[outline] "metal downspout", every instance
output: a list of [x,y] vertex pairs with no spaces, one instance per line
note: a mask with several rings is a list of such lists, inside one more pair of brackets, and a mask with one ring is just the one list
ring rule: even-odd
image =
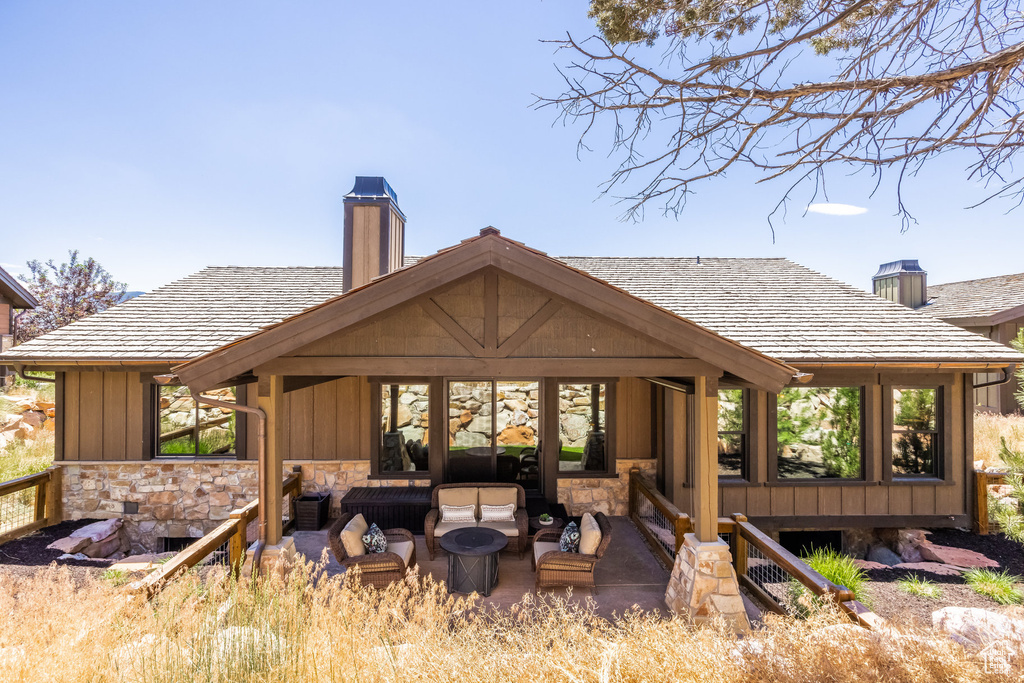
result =
[[27,375],[23,365],[17,364],[14,365],[16,373],[25,380],[56,384],[56,377],[52,378]]
[[988,387],[1002,385],[1008,383],[1013,377],[1013,371],[1016,366],[1010,365],[1003,369],[1003,376],[1000,380],[995,380],[978,384],[973,384],[973,389],[985,388]]
[[242,405],[204,397],[190,388],[191,397],[198,404],[202,403],[223,409],[238,411],[258,416],[257,433],[258,471],[259,490],[258,494],[260,502],[258,509],[258,539],[254,552],[252,574],[255,577],[259,575],[262,555],[266,545],[266,528],[268,521],[268,511],[265,502],[269,500],[266,477],[264,476],[264,466],[266,455],[266,427],[267,415],[261,408]]

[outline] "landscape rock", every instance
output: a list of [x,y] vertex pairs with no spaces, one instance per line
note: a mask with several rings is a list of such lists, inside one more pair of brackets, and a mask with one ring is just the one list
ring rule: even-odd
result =
[[962,572],[961,568],[945,564],[934,562],[905,562],[895,566],[895,568],[913,571],[921,571],[930,573],[941,576],[959,576]]
[[87,538],[96,543],[108,538],[122,527],[123,521],[116,517],[115,519],[103,520],[84,526],[72,532],[70,536],[74,538]]
[[884,545],[875,545],[870,548],[867,555],[867,560],[883,564],[891,567],[899,564],[903,561],[901,557]]
[[978,552],[960,548],[930,544],[926,544],[919,547],[923,560],[961,567],[976,568],[999,568],[999,563]]
[[902,549],[899,554],[904,563],[918,563],[924,561],[920,551],[920,550],[917,546],[909,546]]
[[166,553],[153,553],[127,556],[119,560],[110,567],[112,569],[128,573],[143,572],[147,572],[158,567],[160,562],[169,559],[176,554],[172,552]]
[[81,549],[81,553],[89,557],[99,559],[108,557],[121,550],[123,538],[117,531],[108,537],[97,542],[91,544]]
[[68,536],[57,540],[48,545],[46,549],[59,551],[65,554],[74,554],[79,552],[84,548],[91,544],[90,538],[77,538]]
[[968,647],[983,647],[994,643],[1011,641],[1024,644],[1024,620],[1011,618],[1005,615],[978,608],[946,607],[935,611],[932,615],[933,627],[950,635],[954,640]]
[[853,563],[860,568],[866,571],[891,569],[890,566],[879,562],[869,561],[871,560],[854,559]]

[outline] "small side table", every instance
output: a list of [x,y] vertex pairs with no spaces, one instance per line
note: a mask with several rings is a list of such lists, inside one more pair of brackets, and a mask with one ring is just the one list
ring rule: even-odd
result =
[[494,529],[474,527],[447,532],[440,540],[441,547],[448,552],[448,591],[462,593],[478,592],[488,597],[498,581],[498,553],[508,545],[508,536]]
[[561,518],[553,517],[551,524],[541,524],[539,516],[529,517],[529,524],[532,535],[534,535],[541,530],[550,529],[563,529],[565,522]]

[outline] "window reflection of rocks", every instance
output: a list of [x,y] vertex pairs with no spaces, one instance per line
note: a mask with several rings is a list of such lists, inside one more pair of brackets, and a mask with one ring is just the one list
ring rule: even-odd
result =
[[718,392],[718,449],[719,477],[743,477],[746,450],[744,389],[723,389]]
[[429,417],[429,385],[382,385],[381,440],[379,472],[425,471],[429,469],[428,421]]
[[893,388],[892,402],[893,408],[892,455],[893,463],[893,474],[899,476],[938,476],[937,465],[938,426],[937,421],[937,391],[933,388]]
[[[189,387],[183,386],[160,386],[159,390],[158,407],[159,439],[158,453],[162,456],[230,455],[235,453],[237,412],[197,403],[191,398]],[[236,402],[237,387],[228,387],[204,392],[204,396],[230,403]]]
[[777,395],[777,470],[779,479],[826,478],[855,479],[862,477],[861,392],[860,387],[822,387],[800,388],[792,387],[784,389]]
[[607,385],[603,383],[588,384],[559,384],[559,471],[576,471],[607,472],[608,466],[605,421],[606,395]]

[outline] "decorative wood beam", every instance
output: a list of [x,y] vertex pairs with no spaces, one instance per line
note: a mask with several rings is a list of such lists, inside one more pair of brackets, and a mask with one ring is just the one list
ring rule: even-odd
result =
[[478,342],[444,310],[430,298],[425,298],[419,301],[421,308],[458,342],[468,352],[477,358],[484,355],[484,346]]
[[521,346],[542,326],[562,308],[562,302],[550,300],[497,348],[496,356],[504,359]]
[[488,357],[497,357],[498,345],[498,274],[493,269],[489,269],[484,275],[484,354]]
[[271,374],[313,376],[442,376],[481,377],[600,377],[645,376],[657,375],[684,376],[702,375],[717,377],[722,371],[698,359],[675,358],[521,358],[430,357],[284,357],[271,360],[256,369],[258,375]]

